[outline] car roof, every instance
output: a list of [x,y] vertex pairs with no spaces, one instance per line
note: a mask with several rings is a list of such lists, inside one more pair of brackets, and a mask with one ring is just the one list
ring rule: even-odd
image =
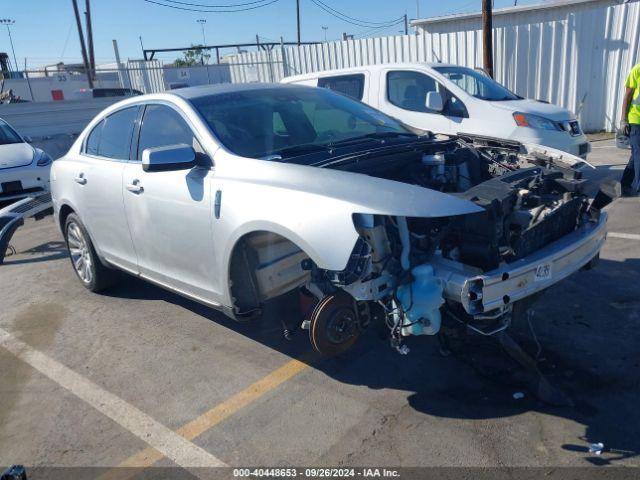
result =
[[329,70],[325,70],[316,72],[296,75],[285,77],[283,81],[290,81],[310,79],[336,75],[343,75],[362,72],[365,71],[377,71],[382,69],[393,68],[397,70],[401,70],[404,68],[418,68],[449,67],[464,67],[464,66],[447,63],[425,62],[400,62],[396,63],[389,63],[365,65],[360,66]]
[[237,92],[256,91],[268,89],[282,89],[299,88],[296,86],[287,85],[276,83],[227,83],[223,84],[205,85],[176,89],[167,91],[166,93],[178,96],[188,100],[214,95]]
[[100,121],[118,110],[130,107],[158,101],[166,101],[171,103],[188,102],[195,99],[235,92],[245,92],[277,89],[281,90],[304,89],[308,89],[312,87],[301,85],[296,85],[273,83],[261,83],[233,84],[223,84],[205,85],[178,89],[161,92],[130,96],[110,105],[99,113],[89,124],[86,129],[87,130]]

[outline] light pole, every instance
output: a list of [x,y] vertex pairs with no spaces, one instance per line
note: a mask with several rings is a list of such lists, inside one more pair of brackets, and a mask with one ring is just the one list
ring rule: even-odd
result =
[[327,41],[327,32],[328,28],[329,27],[325,26],[320,27],[324,30],[324,40],[326,44]]
[[13,44],[10,30],[10,26],[14,25],[16,21],[11,19],[5,18],[1,19],[0,18],[0,23],[5,25],[7,28],[9,38],[14,60],[14,68],[17,73],[18,70],[18,66],[14,48]]
[[[206,44],[205,33],[205,29],[206,19],[198,19],[197,22],[201,25],[202,37],[203,41],[202,46],[204,47]],[[204,64],[204,49],[201,49],[201,62],[203,66]]]
[[198,19],[197,21],[201,26],[202,32],[203,46],[206,45],[205,32],[204,27],[206,23],[206,19]]

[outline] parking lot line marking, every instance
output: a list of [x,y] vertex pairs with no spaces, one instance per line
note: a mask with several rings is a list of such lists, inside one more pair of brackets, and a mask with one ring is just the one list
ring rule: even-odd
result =
[[[252,403],[267,393],[273,390],[283,383],[305,370],[316,356],[313,354],[289,361],[282,366],[267,375],[229,398],[178,429],[176,433],[189,440],[194,439]],[[149,467],[166,456],[155,448],[146,448],[123,461],[118,467]]]
[[609,237],[625,239],[634,240],[639,240],[640,242],[640,234],[619,233],[615,232],[610,232],[606,235]]
[[205,450],[155,420],[129,403],[109,392],[45,354],[33,348],[5,330],[0,328],[0,346],[103,414],[171,460],[181,467],[219,467],[227,465]]

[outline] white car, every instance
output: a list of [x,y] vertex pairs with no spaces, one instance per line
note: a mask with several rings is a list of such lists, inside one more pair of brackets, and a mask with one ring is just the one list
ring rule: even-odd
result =
[[42,150],[32,146],[6,122],[0,118],[0,202],[22,198],[30,194],[49,190],[49,173],[52,160],[50,156]]
[[460,134],[514,140],[526,145],[542,145],[583,158],[592,150],[574,114],[564,108],[540,101],[522,98],[481,72],[468,68],[449,64],[409,63],[397,63],[365,66],[293,76],[283,79],[282,83],[294,83],[329,88],[362,101],[415,128],[450,135]]
[[181,89],[131,98],[108,107],[88,125],[66,155],[54,162],[52,169],[52,195],[55,217],[65,238],[75,273],[86,288],[97,292],[113,282],[113,269],[120,269],[218,309],[239,320],[259,319],[267,302],[299,289],[315,299],[316,305],[305,327],[316,350],[331,354],[348,348],[370,321],[386,323],[396,347],[405,335],[437,334],[442,315],[490,335],[508,327],[514,306],[559,282],[596,259],[606,237],[606,213],[600,210],[611,200],[602,191],[591,203],[583,191],[585,162],[566,153],[561,159],[501,144],[475,147],[463,139],[415,135],[394,119],[362,103],[324,89],[288,85],[228,84]]

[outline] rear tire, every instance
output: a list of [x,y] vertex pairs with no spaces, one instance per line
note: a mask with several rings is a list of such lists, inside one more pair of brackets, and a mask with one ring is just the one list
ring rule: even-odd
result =
[[85,288],[93,292],[98,292],[107,288],[115,283],[117,272],[104,266],[97,255],[87,231],[77,215],[71,212],[66,218],[64,230],[64,234],[72,266],[77,276]]

